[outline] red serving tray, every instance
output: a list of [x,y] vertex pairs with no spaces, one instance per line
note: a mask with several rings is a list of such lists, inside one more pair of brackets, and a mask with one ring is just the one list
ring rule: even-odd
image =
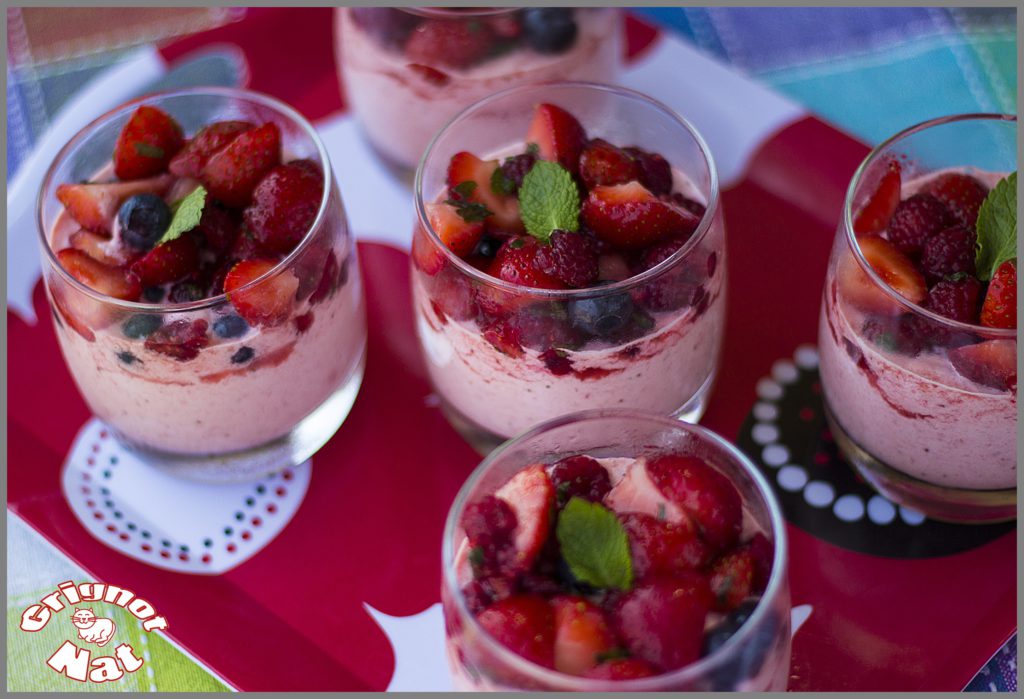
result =
[[[440,544],[444,517],[457,490],[479,460],[428,400],[430,390],[413,330],[406,253],[384,245],[361,243],[369,316],[369,351],[365,381],[348,421],[315,459],[306,501],[286,529],[253,559],[218,577],[186,575],[153,568],[103,546],[78,523],[61,494],[58,471],[78,430],[90,416],[61,360],[41,283],[33,296],[39,323],[32,327],[9,311],[8,506],[94,577],[142,592],[172,622],[168,634],[239,690],[383,690],[395,669],[391,645],[362,604],[398,617],[419,613],[439,600]],[[1016,616],[1016,528],[988,543],[956,555],[914,559],[873,556],[844,549],[790,525],[793,605],[811,605],[814,611],[794,639],[791,690],[959,690],[1014,631]],[[821,287],[845,187],[868,148],[829,125],[810,117],[787,127],[763,144],[740,182],[723,193],[730,270],[729,311],[721,375],[703,425],[736,438],[755,400],[755,382],[800,344],[815,342]],[[184,40],[164,52],[172,58],[205,44],[229,41],[244,49],[252,71],[251,86],[279,96],[317,119],[340,107],[326,10],[251,10],[245,21]],[[292,49],[289,62],[310,67],[308,74],[283,76],[275,58]],[[650,26],[630,22],[632,50],[654,36]]]

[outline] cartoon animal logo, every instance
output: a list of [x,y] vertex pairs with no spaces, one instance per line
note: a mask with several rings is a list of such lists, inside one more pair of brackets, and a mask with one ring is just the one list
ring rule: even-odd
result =
[[113,636],[116,629],[114,621],[108,618],[97,618],[95,614],[91,608],[82,609],[76,608],[72,616],[72,623],[78,630],[79,637],[86,642],[96,644],[101,647],[107,644]]

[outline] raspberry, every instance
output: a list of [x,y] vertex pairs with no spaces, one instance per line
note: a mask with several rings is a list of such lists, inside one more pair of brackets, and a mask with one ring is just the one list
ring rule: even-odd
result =
[[946,206],[952,217],[961,224],[973,228],[976,224],[977,216],[981,205],[988,193],[986,187],[974,178],[960,173],[948,173],[938,177],[927,186],[926,190],[933,195]]
[[678,192],[673,192],[667,196],[666,200],[679,206],[689,211],[699,217],[702,217],[706,211],[706,207],[702,204],[692,199],[690,199]]
[[544,362],[547,369],[555,376],[562,376],[568,374],[572,371],[572,365],[565,352],[552,347],[545,351],[540,355],[540,359]]
[[934,283],[944,278],[958,273],[975,274],[975,255],[976,235],[974,231],[964,226],[956,226],[946,229],[929,238],[925,244],[921,256],[920,267],[928,281]]
[[551,479],[555,486],[557,501],[560,506],[565,504],[572,496],[580,497],[592,502],[600,502],[611,489],[610,478],[606,469],[594,459],[586,456],[573,456],[561,460],[555,463],[551,472]]
[[940,200],[930,194],[917,194],[899,203],[888,225],[888,239],[899,250],[905,254],[914,257],[918,255],[928,239],[953,223],[947,209]]
[[557,230],[551,234],[550,244],[538,246],[534,261],[534,265],[545,274],[558,279],[569,287],[580,288],[585,287],[596,281],[599,272],[597,247],[593,239],[583,234]]
[[500,167],[501,171],[509,181],[513,183],[517,192],[521,185],[525,176],[533,166],[537,159],[536,155],[530,151],[505,159]]
[[513,534],[517,525],[517,518],[511,507],[503,500],[492,495],[488,495],[468,506],[462,516],[461,523],[471,547],[469,559],[477,578],[496,576],[504,577],[513,575],[516,555],[513,540]]
[[689,239],[690,235],[683,235],[670,238],[656,243],[645,249],[641,255],[639,268],[635,271],[640,272],[653,268],[676,253]]
[[981,285],[976,278],[969,277],[964,279],[939,281],[930,291],[924,303],[925,307],[939,314],[951,319],[966,323],[977,323],[979,314],[979,303],[981,296]]
[[513,590],[511,582],[504,578],[498,576],[472,580],[461,590],[470,610],[474,615],[478,614],[491,604],[511,596]]
[[659,154],[647,152],[639,148],[632,147],[622,149],[636,159],[639,170],[639,182],[655,196],[668,194],[672,191],[673,181],[672,169],[668,162]]

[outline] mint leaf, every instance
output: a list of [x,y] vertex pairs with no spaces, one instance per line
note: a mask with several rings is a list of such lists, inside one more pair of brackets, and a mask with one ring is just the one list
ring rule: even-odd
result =
[[457,194],[459,199],[467,199],[477,187],[477,183],[472,180],[466,180],[453,187],[452,191]]
[[167,229],[157,244],[162,244],[176,239],[184,233],[193,229],[199,225],[206,200],[207,190],[201,185],[172,206],[172,219]]
[[578,497],[572,497],[559,515],[556,532],[563,556],[574,577],[578,580],[600,588],[615,588],[625,591],[631,589],[633,582],[633,572],[628,537],[625,530],[614,513],[598,503],[593,503]]
[[990,280],[998,267],[1004,262],[1017,257],[1017,173],[1015,172],[999,182],[986,198],[980,208],[977,221],[976,268],[978,278],[984,281]]
[[536,238],[544,242],[548,241],[552,232],[558,229],[575,232],[579,227],[580,197],[577,186],[570,173],[558,163],[547,161],[537,161],[525,176],[519,191],[520,214],[527,231]]
[[501,167],[497,167],[492,174],[490,181],[490,187],[493,193],[507,196],[515,193],[516,187],[515,182],[507,176]]
[[472,222],[481,221],[494,214],[483,203],[467,201],[462,199],[446,199],[445,203],[455,208],[459,216],[466,222]]

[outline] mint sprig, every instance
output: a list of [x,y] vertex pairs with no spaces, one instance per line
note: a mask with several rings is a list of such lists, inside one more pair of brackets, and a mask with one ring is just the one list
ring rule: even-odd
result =
[[543,242],[548,242],[554,229],[575,232],[579,230],[580,194],[572,175],[563,167],[557,163],[549,161],[537,161],[525,176],[519,192],[520,215],[527,232]]
[[984,200],[979,210],[977,221],[976,266],[977,276],[984,281],[990,280],[1000,265],[1017,256],[1017,173],[1015,172],[1000,181]]
[[615,588],[628,592],[633,586],[633,570],[627,533],[614,513],[598,503],[593,503],[578,497],[571,497],[559,516],[555,534],[561,546],[562,555],[574,577],[578,580],[599,588]]
[[193,229],[199,225],[206,202],[207,190],[201,184],[182,199],[172,205],[172,220],[157,245],[172,241],[178,238],[184,233]]

